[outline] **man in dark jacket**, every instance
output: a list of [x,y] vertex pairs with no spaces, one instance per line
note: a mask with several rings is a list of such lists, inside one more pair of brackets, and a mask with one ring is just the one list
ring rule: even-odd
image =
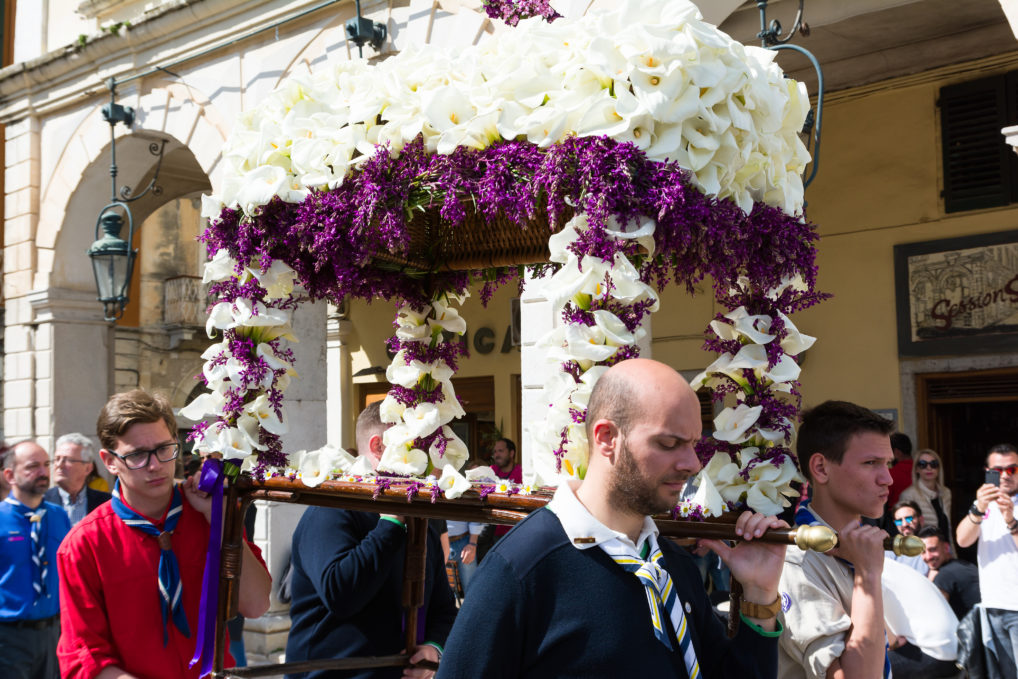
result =
[[[295,532],[292,545],[291,621],[286,651],[287,662],[316,659],[394,655],[403,649],[405,622],[401,600],[407,530],[402,517],[314,506],[305,511]],[[419,611],[418,644],[410,659],[412,664],[423,660],[438,661],[456,614],[455,602],[446,577],[442,547],[437,531],[429,526],[424,605]],[[388,425],[381,423],[377,402],[360,413],[355,430],[359,454],[369,456],[376,467],[383,450],[381,437]],[[287,677],[315,679],[327,677],[385,679],[403,676],[424,679],[434,674],[426,669],[381,668],[355,671],[319,671]]]
[[438,673],[440,678],[488,678],[691,677],[695,679],[775,677],[777,669],[778,582],[785,552],[784,546],[747,541],[767,529],[786,525],[777,519],[745,511],[735,526],[748,540],[733,548],[717,541],[704,541],[724,559],[744,588],[743,619],[735,639],[729,639],[714,612],[690,555],[659,536],[651,516],[676,506],[686,480],[701,468],[693,446],[701,435],[700,405],[694,392],[674,369],[649,359],[632,359],[615,365],[598,380],[589,399],[586,425],[591,454],[584,481],[561,484],[548,506],[531,514],[495,546],[477,572],[470,594],[465,600]]
[[73,527],[88,514],[111,497],[109,493],[90,488],[86,485],[89,475],[93,472],[95,455],[94,445],[89,438],[78,432],[64,435],[57,439],[52,464],[52,478],[54,485],[44,495],[44,500],[63,507]]

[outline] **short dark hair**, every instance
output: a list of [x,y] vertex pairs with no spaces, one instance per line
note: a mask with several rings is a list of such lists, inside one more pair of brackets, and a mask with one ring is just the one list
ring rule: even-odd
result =
[[504,442],[507,448],[510,452],[515,454],[517,450],[516,444],[510,439],[506,437],[498,438],[495,443]]
[[132,425],[139,423],[150,423],[164,421],[172,438],[177,439],[177,427],[172,407],[166,398],[158,394],[151,394],[141,388],[113,395],[103,407],[97,421],[97,434],[101,444],[104,448],[111,451],[116,448],[118,438],[125,434]]
[[850,438],[858,433],[871,432],[889,436],[893,430],[893,422],[866,408],[849,402],[830,400],[802,412],[802,423],[799,429],[796,445],[796,451],[804,474],[810,481],[809,460],[814,453],[820,453],[827,459],[835,463],[841,463]]
[[893,508],[891,512],[892,516],[900,509],[905,508],[909,508],[916,512],[917,517],[922,515],[921,510],[917,503],[913,501],[906,500],[898,502]]
[[911,457],[913,449],[912,443],[909,437],[905,434],[901,432],[893,432],[890,437],[890,441],[892,449],[896,449],[902,452],[907,457]]
[[1018,449],[1013,444],[1007,443],[1000,443],[991,447],[988,452],[986,458],[986,464],[989,465],[989,456],[993,454],[1007,455],[1018,454]]
[[939,527],[935,526],[925,526],[917,533],[917,537],[922,538],[927,538],[936,537],[942,542],[950,543],[947,537]]
[[636,418],[636,414],[639,408],[639,399],[631,380],[625,375],[609,371],[597,380],[589,397],[585,425],[588,440],[593,438],[592,425],[600,419],[609,419],[615,424],[623,436],[627,434]]

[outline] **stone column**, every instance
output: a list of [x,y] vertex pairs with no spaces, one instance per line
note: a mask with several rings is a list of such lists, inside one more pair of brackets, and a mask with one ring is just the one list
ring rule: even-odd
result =
[[[100,409],[111,393],[113,326],[102,319],[102,310],[94,291],[87,292],[57,288],[29,292],[27,298],[35,319],[28,336],[32,346],[28,347],[34,358],[33,402],[34,428],[33,436],[50,453],[56,438],[65,433],[80,432],[95,438],[95,423]],[[68,388],[73,389],[73,396],[67,392]],[[58,390],[63,390],[63,395],[58,397]]]
[[344,305],[338,309],[330,304],[327,324],[326,363],[328,385],[327,390],[327,439],[330,444],[348,449],[355,446],[354,422],[356,415],[352,392],[351,359],[349,347],[349,338],[353,330],[353,323],[345,317]]
[[[284,402],[289,423],[289,433],[282,437],[284,451],[311,450],[325,445],[327,435],[326,378],[326,303],[304,303],[294,313],[292,326],[299,342],[289,344],[296,357],[295,369],[299,375],[289,384]],[[277,595],[284,568],[289,558],[292,535],[304,510],[304,505],[258,501],[254,540],[262,550],[273,579],[270,612],[258,619],[248,620],[245,627],[245,642],[249,662],[270,661],[279,663],[290,626],[289,605],[279,601]]]

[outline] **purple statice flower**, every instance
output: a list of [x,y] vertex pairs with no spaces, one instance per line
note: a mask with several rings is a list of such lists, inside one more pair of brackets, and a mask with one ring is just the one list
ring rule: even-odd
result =
[[477,488],[478,494],[481,500],[486,499],[488,495],[495,491],[495,485],[486,484],[482,484]]
[[382,494],[391,487],[392,481],[390,477],[384,476],[375,476],[375,487],[373,493],[373,499],[377,500]]
[[407,502],[410,503],[418,494],[421,488],[425,485],[418,480],[411,480],[406,487],[406,492]]
[[551,22],[561,17],[551,6],[548,0],[483,0],[484,6],[487,16],[493,19],[500,19],[510,26],[515,27],[521,20],[537,16],[543,17],[546,21]]

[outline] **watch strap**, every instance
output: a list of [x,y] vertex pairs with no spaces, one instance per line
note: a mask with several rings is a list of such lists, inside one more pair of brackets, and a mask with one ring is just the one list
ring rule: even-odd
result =
[[747,617],[759,619],[768,619],[776,617],[781,608],[781,596],[779,594],[772,603],[765,605],[752,602],[743,599],[740,603],[740,611]]

